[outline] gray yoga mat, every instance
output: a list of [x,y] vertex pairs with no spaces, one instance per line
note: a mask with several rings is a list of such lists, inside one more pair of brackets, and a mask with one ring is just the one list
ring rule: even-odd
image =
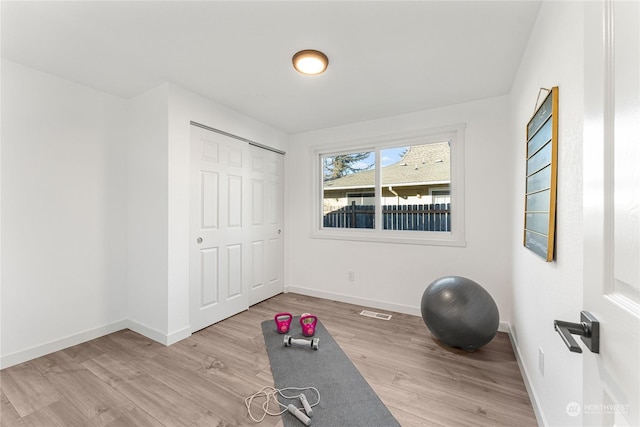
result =
[[[316,387],[320,394],[320,403],[314,407],[310,426],[345,427],[359,426],[366,427],[383,427],[400,425],[350,360],[319,321],[313,338],[319,338],[319,350],[294,346],[284,347],[284,334],[279,334],[272,319],[261,324],[276,388],[280,389],[288,387]],[[284,427],[299,427],[304,426],[299,420],[287,411],[282,416]],[[289,334],[294,338],[310,339],[302,335],[298,317],[293,317]],[[311,391],[306,391],[305,395],[310,403],[316,402],[316,395]],[[287,406],[290,402],[301,408],[300,400],[284,401],[280,401]]]

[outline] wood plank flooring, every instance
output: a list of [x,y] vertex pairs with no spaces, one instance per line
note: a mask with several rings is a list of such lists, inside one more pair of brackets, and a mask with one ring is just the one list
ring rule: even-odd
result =
[[[289,293],[280,295],[253,306],[249,310],[209,327],[174,345],[166,347],[128,330],[118,332],[0,371],[1,406],[0,425],[5,426],[241,426],[254,425],[245,412],[244,398],[273,382],[260,325],[281,310],[298,315],[304,312],[315,313],[400,423],[405,426],[537,426],[536,420],[507,335],[500,332],[488,345],[473,353],[447,348],[433,339],[420,317],[394,313],[390,322],[357,315],[364,307]],[[283,426],[280,417],[267,417],[260,426]]]

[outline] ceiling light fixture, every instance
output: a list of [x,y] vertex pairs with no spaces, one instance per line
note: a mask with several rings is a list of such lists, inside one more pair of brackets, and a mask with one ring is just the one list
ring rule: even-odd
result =
[[315,75],[322,74],[327,68],[329,62],[327,56],[322,52],[315,50],[302,50],[295,54],[292,59],[293,65],[296,70],[302,74],[309,75]]

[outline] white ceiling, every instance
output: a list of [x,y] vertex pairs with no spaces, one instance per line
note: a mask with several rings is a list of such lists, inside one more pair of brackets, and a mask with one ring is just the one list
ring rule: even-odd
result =
[[[125,98],[131,98],[166,81],[170,81],[289,133],[299,132],[470,101],[509,93],[523,52],[540,6],[540,1],[254,1],[53,1],[35,2],[1,1],[1,48],[3,57],[90,87]],[[320,49],[330,58],[329,70],[321,76],[301,76],[291,67],[291,57],[297,50]]]

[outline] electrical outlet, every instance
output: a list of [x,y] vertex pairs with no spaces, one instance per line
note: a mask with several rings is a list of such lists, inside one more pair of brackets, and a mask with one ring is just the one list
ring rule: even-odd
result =
[[348,271],[348,280],[353,282],[354,280],[355,282],[355,273],[352,271]]
[[543,348],[539,348],[539,370],[542,376],[544,376],[544,353],[542,349]]

